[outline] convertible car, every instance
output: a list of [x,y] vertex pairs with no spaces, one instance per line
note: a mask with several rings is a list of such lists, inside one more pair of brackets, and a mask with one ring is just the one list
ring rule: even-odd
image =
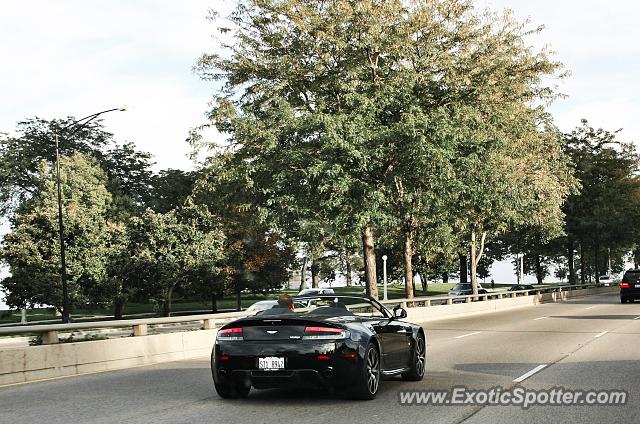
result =
[[404,380],[418,381],[424,377],[426,362],[426,341],[424,331],[420,326],[403,321],[407,314],[400,306],[390,311],[377,301],[368,298],[328,295],[305,298],[296,297],[296,301],[307,299],[312,300],[315,307],[302,309],[274,308],[256,316],[241,318],[225,325],[219,329],[211,356],[211,368],[216,391],[223,398],[246,397],[252,388],[276,388],[312,385],[345,392],[356,399],[372,399],[376,396],[383,376],[400,375]]

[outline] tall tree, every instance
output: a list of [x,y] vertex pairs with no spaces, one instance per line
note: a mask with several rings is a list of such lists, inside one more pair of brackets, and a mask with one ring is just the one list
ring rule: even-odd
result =
[[163,305],[163,315],[170,316],[174,292],[179,288],[187,290],[189,284],[202,279],[203,270],[208,270],[209,278],[215,278],[223,259],[223,251],[224,235],[220,229],[219,224],[204,205],[187,204],[177,210],[173,210],[163,214],[157,213],[149,209],[140,217],[133,217],[129,225],[128,236],[130,243],[131,267],[142,287],[141,291],[150,297],[158,300]]
[[[8,264],[11,276],[0,283],[7,293],[8,305],[19,307],[38,304],[52,305],[61,310],[63,304],[61,283],[57,212],[57,194],[55,172],[45,161],[41,161],[38,173],[32,176],[33,192],[29,200],[22,203],[12,218],[10,231],[4,238],[0,255],[3,261]],[[64,238],[67,262],[67,278],[71,306],[86,303],[103,304],[111,301],[106,283],[105,254],[105,239],[108,233],[106,221],[112,195],[106,189],[107,177],[95,160],[83,154],[77,153],[70,156],[61,157],[62,176],[61,180],[64,217]]]
[[[581,184],[581,191],[569,197],[564,209],[566,216],[565,231],[567,235],[565,249],[571,275],[573,264],[573,249],[579,247],[580,255],[581,279],[585,279],[588,267],[588,261],[592,261],[596,282],[603,267],[599,260],[605,257],[605,249],[615,249],[631,250],[640,237],[638,224],[640,224],[640,179],[637,174],[639,169],[640,158],[633,144],[621,142],[616,139],[616,133],[590,127],[587,121],[583,120],[582,125],[570,133],[564,135],[564,148],[566,153],[572,160],[576,176]],[[570,281],[575,281],[575,276],[570,276]]]
[[[469,2],[458,0],[422,0],[408,3],[401,1],[243,0],[229,18],[233,26],[220,29],[232,34],[233,44],[226,45],[224,54],[203,55],[197,66],[203,77],[225,81],[210,115],[219,130],[229,134],[238,167],[253,183],[257,208],[273,214],[323,222],[335,231],[361,235],[363,255],[369,295],[376,296],[375,233],[394,225],[403,227],[407,296],[411,295],[412,266],[418,223],[425,216],[440,216],[441,206],[435,202],[438,193],[458,206],[465,231],[471,240],[472,268],[476,267],[482,251],[478,247],[487,231],[496,231],[513,218],[518,199],[504,193],[511,184],[519,187],[525,178],[503,164],[515,165],[518,151],[525,147],[530,163],[543,162],[527,175],[544,198],[550,214],[564,194],[560,193],[563,168],[553,175],[554,165],[562,165],[550,137],[541,136],[536,126],[539,115],[527,105],[552,97],[553,91],[542,84],[543,76],[554,75],[560,66],[548,59],[546,50],[534,55],[523,39],[532,32],[509,16],[476,12]],[[486,181],[503,196],[501,203],[485,198],[483,202],[507,207],[502,222],[488,223],[494,210],[475,205],[480,199],[470,193],[482,190]],[[550,195],[541,187],[548,182],[554,189]],[[459,178],[452,179],[452,169],[458,169]],[[543,152],[552,155],[547,161]]]

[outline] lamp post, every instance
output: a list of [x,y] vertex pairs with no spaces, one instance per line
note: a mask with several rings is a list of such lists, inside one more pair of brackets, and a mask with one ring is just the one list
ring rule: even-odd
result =
[[387,255],[383,255],[382,257],[383,261],[383,300],[388,300],[387,287],[387,259],[388,259]]
[[63,132],[77,125],[79,125],[67,136],[70,137],[99,116],[103,114],[115,111],[125,111],[127,107],[120,107],[106,110],[86,116],[71,123],[64,127],[55,134],[56,156],[56,172],[57,192],[58,214],[60,253],[61,279],[63,294],[63,300],[62,323],[69,323],[70,319],[70,313],[69,296],[67,280],[65,255],[64,228],[62,209],[61,177],[60,166],[60,153],[58,132]]

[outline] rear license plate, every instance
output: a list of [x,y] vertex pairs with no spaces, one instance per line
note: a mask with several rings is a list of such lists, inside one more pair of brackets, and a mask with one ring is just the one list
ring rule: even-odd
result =
[[266,357],[264,358],[258,358],[258,368],[261,370],[279,370],[284,369],[284,357]]
[[635,288],[640,288],[640,284],[635,284]]

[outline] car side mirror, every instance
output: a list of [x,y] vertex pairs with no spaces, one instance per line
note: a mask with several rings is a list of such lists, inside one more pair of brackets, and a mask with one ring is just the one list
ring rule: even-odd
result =
[[407,317],[407,311],[401,307],[399,306],[398,306],[393,309],[393,315],[395,319],[402,319]]

